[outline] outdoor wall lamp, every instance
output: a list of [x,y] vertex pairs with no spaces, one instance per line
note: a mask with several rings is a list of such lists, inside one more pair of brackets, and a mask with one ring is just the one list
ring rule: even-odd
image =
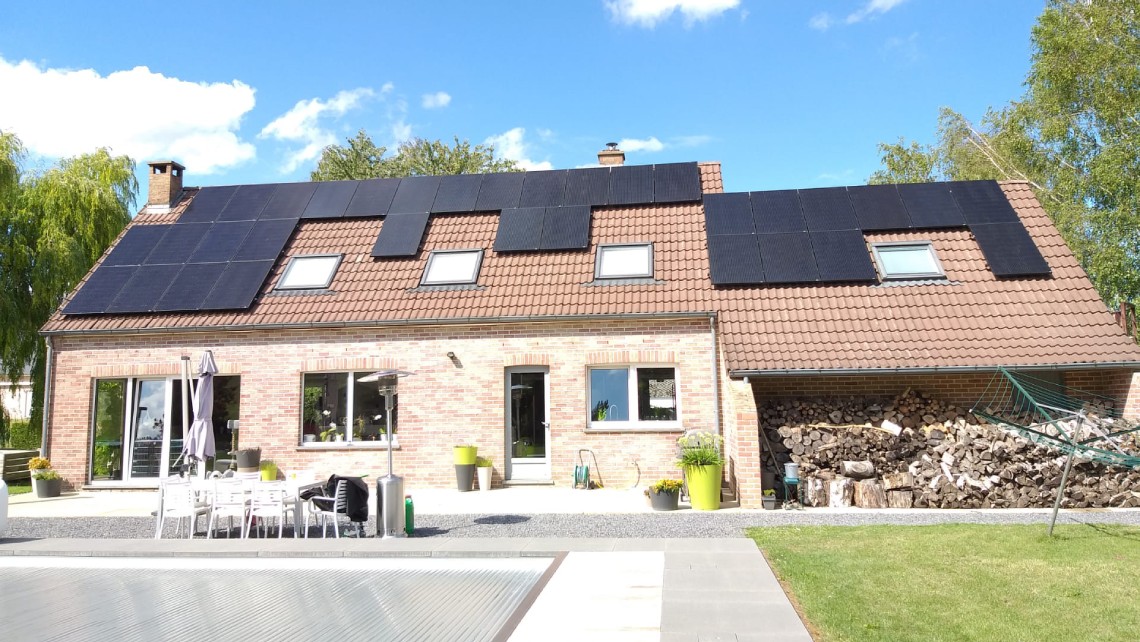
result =
[[457,367],[462,367],[462,363],[453,351],[448,351],[446,354],[447,358],[452,361],[453,365]]

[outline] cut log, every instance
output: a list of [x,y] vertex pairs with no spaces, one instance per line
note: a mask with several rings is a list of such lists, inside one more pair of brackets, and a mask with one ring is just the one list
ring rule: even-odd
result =
[[887,473],[882,476],[884,489],[889,491],[894,490],[911,489],[914,484],[913,474],[907,472],[901,472],[897,473]]
[[875,468],[873,462],[864,460],[865,461],[841,461],[840,472],[844,476],[856,479],[869,479],[875,477]]
[[883,508],[887,507],[887,497],[882,485],[878,482],[873,480],[862,480],[854,484],[854,502],[856,506],[863,508]]
[[827,486],[828,498],[828,506],[833,508],[846,507],[852,506],[855,482],[851,479],[839,477],[828,482]]
[[890,490],[886,492],[888,507],[893,508],[913,508],[915,491],[909,490]]
[[803,478],[801,482],[802,496],[806,506],[827,507],[829,502],[826,481],[820,478],[815,477]]

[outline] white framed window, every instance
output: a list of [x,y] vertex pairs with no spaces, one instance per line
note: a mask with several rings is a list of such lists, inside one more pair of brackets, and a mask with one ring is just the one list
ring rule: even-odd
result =
[[640,278],[650,278],[654,277],[653,262],[653,252],[651,243],[638,243],[640,244],[599,245],[597,253],[595,279]]
[[588,368],[589,409],[589,427],[598,429],[613,428],[680,428],[680,411],[677,390],[677,370],[674,366],[652,365],[607,365]]
[[935,253],[931,242],[927,241],[917,242],[872,243],[872,251],[880,274],[883,279],[945,278],[945,274]]
[[[387,427],[386,402],[376,382],[360,382],[359,378],[371,372],[322,372],[324,373],[303,373],[301,395],[301,445],[307,447],[374,446],[387,445]],[[393,396],[392,424],[393,446],[397,445],[398,393]]]
[[275,289],[280,290],[313,289],[324,289],[329,288],[343,255],[312,255],[292,257]]
[[477,281],[483,255],[483,250],[438,250],[430,253],[421,281],[421,285],[438,285],[469,284]]

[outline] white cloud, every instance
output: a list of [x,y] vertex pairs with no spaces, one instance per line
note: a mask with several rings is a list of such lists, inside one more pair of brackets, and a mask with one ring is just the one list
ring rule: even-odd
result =
[[821,12],[813,16],[808,23],[810,28],[821,31],[826,31],[834,24],[834,20],[830,13],[826,12]]
[[687,135],[683,136],[677,136],[672,139],[671,145],[679,147],[696,147],[705,145],[712,141],[712,137],[708,135]]
[[433,93],[425,94],[422,97],[422,106],[426,109],[433,109],[442,108],[448,106],[452,98],[448,93],[441,91]]
[[[281,172],[286,173],[294,171],[300,164],[317,158],[326,146],[336,143],[337,138],[332,131],[322,124],[330,118],[336,118],[361,105],[364,100],[375,96],[375,92],[368,88],[340,91],[332,98],[326,101],[317,98],[299,101],[294,107],[265,126],[259,134],[259,138],[269,138],[290,143],[302,143],[301,147],[290,152]],[[391,91],[389,85],[385,85],[381,92]]]
[[171,157],[186,165],[194,174],[209,174],[255,158],[255,147],[237,136],[241,118],[255,107],[255,89],[237,80],[227,83],[198,83],[165,76],[142,66],[102,76],[92,69],[76,70],[42,68],[29,61],[12,63],[0,58],[0,130],[15,132],[32,153],[48,157],[65,157],[94,151],[100,147],[109,147],[113,153],[130,155],[136,162]]
[[529,171],[553,169],[553,165],[548,161],[535,161],[530,158],[532,153],[529,144],[525,140],[525,128],[517,127],[500,134],[488,137],[483,143],[493,145],[497,156],[513,160],[523,169]]
[[657,137],[652,136],[646,139],[633,139],[629,138],[621,139],[618,143],[618,148],[627,152],[658,152],[663,150],[666,146]]
[[905,0],[869,0],[866,4],[856,11],[848,15],[844,21],[848,24],[854,24],[879,14],[883,14],[902,4]]
[[666,20],[675,12],[681,12],[687,27],[698,21],[708,20],[740,5],[740,0],[606,0],[605,4],[614,20],[621,23],[636,25],[653,29],[657,24]]

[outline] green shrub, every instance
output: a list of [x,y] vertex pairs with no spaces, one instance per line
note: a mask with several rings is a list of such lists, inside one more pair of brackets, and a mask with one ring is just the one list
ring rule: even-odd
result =
[[678,443],[681,449],[680,457],[677,463],[680,467],[715,465],[724,465],[725,461],[720,449],[724,438],[714,433],[706,431],[695,431],[678,439]]
[[41,432],[38,426],[33,428],[28,420],[10,420],[8,427],[8,432],[7,447],[15,449],[38,449],[41,445]]

